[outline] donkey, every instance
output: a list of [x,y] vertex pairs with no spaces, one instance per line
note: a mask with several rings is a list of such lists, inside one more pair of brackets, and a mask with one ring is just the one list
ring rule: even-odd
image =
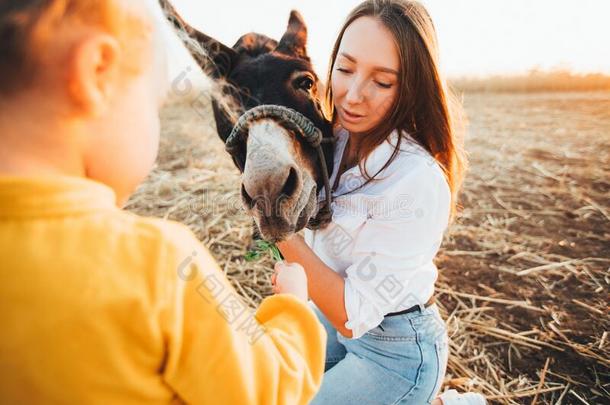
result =
[[[228,99],[237,113],[241,114],[261,105],[279,105],[296,110],[309,120],[322,134],[323,143],[317,151],[288,121],[279,117],[263,117],[250,122],[242,139],[238,140],[241,144],[232,155],[235,164],[242,174],[241,199],[246,212],[253,217],[261,236],[268,241],[280,241],[305,227],[316,228],[328,222],[329,204],[320,209],[317,196],[328,182],[328,175],[333,169],[333,132],[331,123],[325,118],[320,101],[321,85],[307,54],[307,27],[301,15],[294,9],[290,14],[287,30],[279,42],[259,33],[244,34],[231,48],[197,30],[184,21],[168,0],[160,0],[166,16],[183,39],[200,67],[221,86],[222,100],[213,95],[212,103],[218,135],[223,142],[227,142],[235,125],[235,120],[221,104]],[[207,56],[198,53],[187,44],[193,40],[206,51]]]

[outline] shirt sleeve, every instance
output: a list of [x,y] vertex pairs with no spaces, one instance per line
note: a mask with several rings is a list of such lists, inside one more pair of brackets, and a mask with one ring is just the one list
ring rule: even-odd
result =
[[421,297],[433,293],[437,273],[433,260],[440,246],[449,218],[451,196],[448,185],[439,167],[423,160],[404,175],[397,171],[383,180],[388,186],[382,191],[383,197],[373,205],[369,205],[369,215],[353,241],[352,263],[346,270],[344,297],[347,316],[345,327],[352,331],[352,339],[358,338],[381,323],[385,314],[423,303]]
[[195,248],[186,250],[183,258],[169,254],[169,260],[175,268],[172,291],[162,318],[168,356],[163,368],[163,378],[182,400],[194,404],[307,404],[319,389],[324,371],[326,332],[309,306],[292,295],[284,294],[267,297],[255,312],[250,310],[238,295],[207,250],[196,241],[184,243]]

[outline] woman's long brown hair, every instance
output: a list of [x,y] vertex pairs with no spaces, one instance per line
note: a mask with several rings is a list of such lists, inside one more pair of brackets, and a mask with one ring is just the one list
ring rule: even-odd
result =
[[457,209],[457,196],[462,183],[467,163],[463,146],[463,115],[461,105],[453,95],[442,78],[438,66],[438,50],[436,34],[432,21],[424,6],[415,1],[403,0],[368,0],[356,7],[349,15],[340,32],[333,49],[328,73],[325,97],[325,108],[328,118],[336,124],[337,116],[334,106],[331,82],[336,59],[345,30],[353,22],[362,17],[372,17],[381,21],[394,36],[398,48],[400,64],[397,96],[386,117],[380,121],[379,125],[363,135],[357,151],[357,157],[362,174],[370,181],[390,165],[399,153],[404,136],[399,136],[394,152],[386,164],[373,176],[366,172],[366,159],[375,148],[383,143],[395,129],[401,134],[408,133],[435,158],[444,173],[452,193],[451,216],[455,217]]

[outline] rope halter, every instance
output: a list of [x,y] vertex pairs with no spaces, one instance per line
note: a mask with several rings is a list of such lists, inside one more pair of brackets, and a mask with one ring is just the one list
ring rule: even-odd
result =
[[335,138],[324,138],[321,130],[314,125],[312,121],[294,109],[278,105],[260,105],[247,111],[239,117],[225,143],[225,148],[243,173],[245,163],[239,159],[240,152],[244,152],[250,125],[257,121],[270,118],[281,121],[282,126],[294,133],[302,136],[309,145],[316,149],[321,166],[326,198],[319,207],[317,215],[309,220],[307,227],[313,230],[323,228],[332,220],[331,201],[331,190],[328,170],[321,143],[333,143]]

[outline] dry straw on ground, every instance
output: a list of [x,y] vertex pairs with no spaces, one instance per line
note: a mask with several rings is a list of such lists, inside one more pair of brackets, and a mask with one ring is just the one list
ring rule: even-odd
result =
[[610,75],[599,73],[578,74],[566,69],[554,69],[549,71],[536,69],[531,69],[528,74],[506,76],[502,75],[487,77],[470,77],[458,78],[452,81],[454,86],[466,92],[506,92],[513,93],[550,92],[581,92],[602,90],[610,91]]
[[[471,123],[467,140],[471,163],[462,198],[463,212],[447,233],[437,261],[440,272],[436,293],[451,336],[451,353],[445,387],[483,392],[493,404],[591,404],[610,403],[610,323],[608,315],[610,272],[610,92],[559,94],[469,94],[464,100]],[[239,200],[239,176],[216,134],[206,96],[173,101],[163,112],[163,133],[158,166],[129,202],[127,208],[138,213],[176,220],[188,225],[212,252],[237,291],[253,307],[271,293],[270,280],[272,269],[269,259],[247,264],[243,258],[251,237],[251,220],[244,215]]]

